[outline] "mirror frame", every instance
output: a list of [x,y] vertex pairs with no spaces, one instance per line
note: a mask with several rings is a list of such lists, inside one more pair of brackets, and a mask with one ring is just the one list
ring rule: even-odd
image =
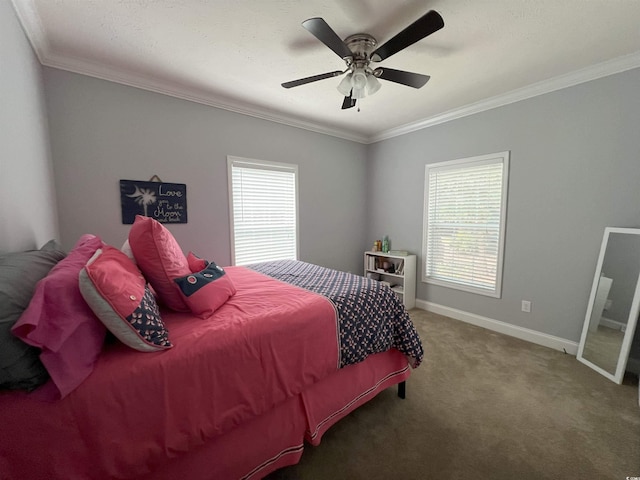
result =
[[585,364],[616,383],[621,384],[624,376],[632,341],[633,339],[640,310],[640,273],[637,280],[626,329],[617,363],[616,369],[613,375],[602,368],[583,357],[585,343],[588,333],[590,320],[594,305],[606,249],[609,239],[611,233],[618,233],[636,235],[640,235],[640,229],[636,228],[625,228],[607,227],[604,234],[597,263],[581,337],[576,359]]

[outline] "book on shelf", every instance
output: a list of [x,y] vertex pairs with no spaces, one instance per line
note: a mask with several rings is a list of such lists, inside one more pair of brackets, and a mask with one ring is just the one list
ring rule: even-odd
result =
[[409,255],[408,251],[404,250],[391,250],[388,252],[390,255],[401,256],[407,256]]
[[379,266],[378,260],[377,257],[376,257],[371,256],[367,257],[367,269],[372,270],[378,270]]

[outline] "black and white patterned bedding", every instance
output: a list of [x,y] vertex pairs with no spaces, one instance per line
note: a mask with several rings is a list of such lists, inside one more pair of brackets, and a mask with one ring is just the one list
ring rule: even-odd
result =
[[298,261],[283,260],[249,265],[247,267],[269,276],[319,294],[329,299],[334,305],[338,314],[338,322],[340,346],[340,367],[364,361],[368,355],[385,351],[393,347],[408,357],[412,366],[417,367],[422,362],[424,353],[420,338],[406,310],[399,299],[393,291],[379,282],[356,275]]

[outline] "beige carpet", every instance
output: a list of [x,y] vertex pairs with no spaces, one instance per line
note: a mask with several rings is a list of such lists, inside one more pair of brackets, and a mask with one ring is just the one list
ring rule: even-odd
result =
[[407,383],[407,399],[397,398],[395,388],[388,389],[330,429],[318,447],[307,446],[300,464],[273,472],[267,479],[386,479],[471,479],[475,480],[528,479],[624,479],[628,476],[640,476],[640,414],[637,377],[628,376],[622,386],[616,385],[577,361],[573,356],[420,310],[412,310],[411,314],[425,345],[425,363],[413,372]]

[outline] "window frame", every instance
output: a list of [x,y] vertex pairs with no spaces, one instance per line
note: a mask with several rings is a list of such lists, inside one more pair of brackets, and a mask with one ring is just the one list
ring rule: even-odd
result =
[[[504,249],[505,245],[508,189],[510,150],[496,153],[463,158],[429,164],[425,164],[425,175],[423,213],[423,228],[421,273],[421,282],[495,298],[501,298],[502,292],[502,283],[504,259]],[[469,167],[494,163],[502,163],[502,168],[499,233],[498,238],[498,252],[496,266],[496,275],[494,288],[490,290],[449,281],[433,278],[427,275],[429,220],[429,176],[431,171],[453,169],[468,166]]]
[[231,258],[232,265],[236,266],[235,225],[233,191],[233,166],[243,166],[247,168],[253,168],[257,170],[267,170],[287,172],[293,173],[294,177],[295,215],[295,260],[299,260],[299,184],[298,165],[287,163],[253,159],[234,156],[227,156],[228,189],[229,201],[230,238]]

